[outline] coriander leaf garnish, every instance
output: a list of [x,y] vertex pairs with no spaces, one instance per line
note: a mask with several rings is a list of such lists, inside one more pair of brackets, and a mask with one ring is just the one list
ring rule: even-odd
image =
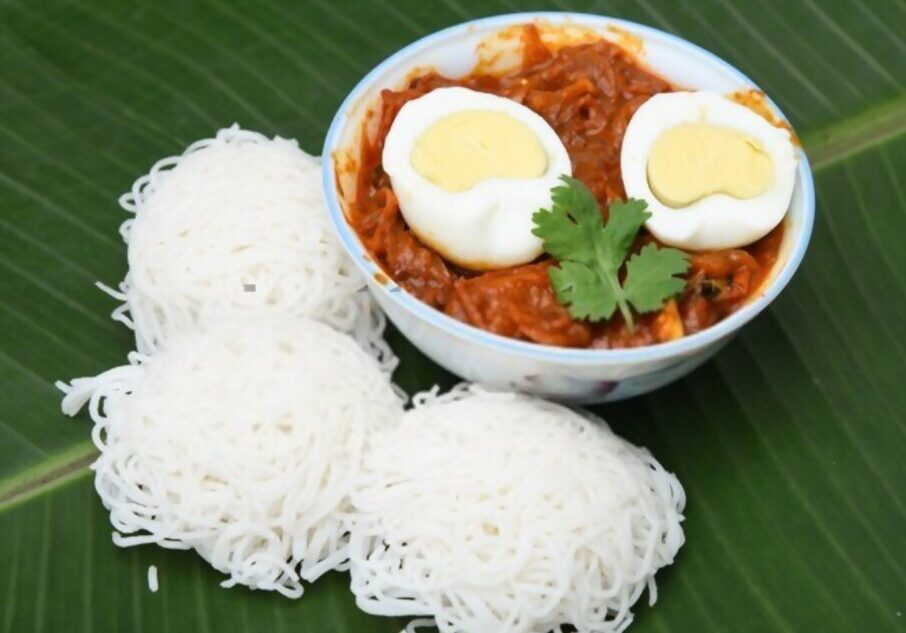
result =
[[657,248],[655,244],[648,244],[642,248],[640,252],[632,256],[626,264],[626,277],[623,285],[626,297],[636,311],[643,313],[650,312],[660,309],[666,300],[682,291],[685,285],[685,280],[677,276],[685,273],[689,266],[688,256],[682,251],[671,248]]
[[608,293],[598,292],[600,281],[596,273],[585,264],[566,260],[561,262],[560,267],[553,267],[549,269],[549,275],[558,299],[562,304],[570,306],[569,311],[574,318],[581,319],[600,319],[602,314],[613,314],[617,306],[615,297]]
[[562,262],[566,260],[583,263],[590,266],[595,263],[595,237],[604,227],[597,202],[590,190],[575,179],[561,175],[561,180],[567,184],[555,186],[551,189],[552,199],[552,207],[550,211],[540,210],[533,215],[533,220],[536,225],[533,234],[544,239],[544,251]]
[[[578,179],[562,176],[563,184],[552,188],[552,208],[540,210],[534,214],[534,234],[542,239],[545,252],[559,260],[559,267],[550,267],[549,276],[558,300],[567,307],[574,318],[596,321],[610,319],[618,308],[629,328],[635,326],[631,308],[642,314],[660,309],[667,300],[682,290],[685,281],[677,276],[685,273],[689,265],[687,255],[678,249],[662,248],[650,244],[626,261],[636,235],[650,214],[644,201],[632,199],[625,202],[615,202],[610,206],[608,223],[604,223],[597,201],[589,189]],[[626,268],[625,279],[621,285],[619,273],[625,262]]]

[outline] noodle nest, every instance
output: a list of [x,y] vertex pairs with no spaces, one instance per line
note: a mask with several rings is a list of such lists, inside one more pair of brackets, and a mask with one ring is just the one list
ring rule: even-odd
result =
[[303,593],[302,580],[313,581],[328,570],[346,568],[350,496],[370,436],[398,422],[403,403],[376,362],[350,338],[317,321],[271,316],[220,323],[176,338],[173,346],[152,356],[131,354],[130,364],[64,386],[63,410],[72,416],[87,402],[94,425],[92,437],[101,454],[94,463],[95,486],[115,529],[114,542],[122,547],[152,542],[168,549],[194,549],[215,568],[229,576],[223,586],[240,584],[297,597]]
[[228,316],[245,316],[260,313],[279,313],[316,319],[352,335],[391,370],[396,361],[381,336],[386,320],[364,288],[364,281],[333,232],[323,194],[320,159],[304,153],[294,140],[267,137],[234,125],[189,146],[182,155],[161,159],[120,198],[121,207],[135,216],[126,220],[119,230],[128,245],[129,271],[117,290],[104,288],[123,303],[112,316],[135,330],[137,351],[147,354],[167,345],[169,339],[199,323]]
[[463,386],[441,397],[434,390],[414,397],[415,407],[404,415],[401,423],[374,437],[353,501],[355,512],[350,547],[352,588],[361,609],[376,615],[432,616],[442,633],[547,632],[570,624],[581,633],[621,632],[632,621],[631,608],[647,586],[651,603],[656,599],[654,573],[671,562],[685,539],[680,524],[686,497],[678,481],[646,451],[616,437],[601,420],[539,399]]

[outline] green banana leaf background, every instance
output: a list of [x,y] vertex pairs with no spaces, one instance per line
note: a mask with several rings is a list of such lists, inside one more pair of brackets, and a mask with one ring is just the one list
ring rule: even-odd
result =
[[[646,397],[597,409],[621,434],[650,448],[683,481],[688,495],[686,543],[675,565],[658,575],[660,599],[654,608],[640,605],[632,632],[906,632],[906,76],[905,0],[847,0],[519,2],[515,0],[221,2],[217,1],[3,0],[0,4],[0,632],[232,632],[391,633],[406,623],[359,613],[341,573],[320,580],[298,601],[242,588],[220,589],[221,577],[192,553],[112,546],[109,520],[94,493],[89,465],[94,455],[87,414],[71,420],[62,416],[53,380],[97,373],[122,362],[133,344],[129,331],[107,318],[115,303],[92,286],[96,279],[115,284],[125,272],[125,249],[116,231],[124,216],[115,199],[156,161],[233,122],[262,132],[298,138],[304,149],[317,155],[333,112],[362,75],[396,49],[437,29],[476,17],[528,9],[575,10],[631,19],[677,34],[720,54],[760,84],[793,121],[816,172],[818,214],[813,240],[801,270],[781,297],[711,362],[686,379]],[[409,391],[455,382],[393,332],[390,339],[403,361],[395,379]],[[152,563],[159,568],[160,592],[151,594],[145,572]]]

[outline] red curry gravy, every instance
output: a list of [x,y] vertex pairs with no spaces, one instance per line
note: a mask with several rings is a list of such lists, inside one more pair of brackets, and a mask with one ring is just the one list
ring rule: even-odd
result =
[[[742,306],[761,286],[777,259],[784,232],[783,222],[764,238],[744,248],[692,253],[684,291],[660,311],[638,316],[632,332],[618,313],[602,324],[575,320],[558,301],[548,278],[548,268],[558,262],[545,255],[532,263],[488,272],[473,272],[457,268],[418,240],[407,226],[381,162],[383,142],[401,106],[439,87],[461,86],[510,98],[540,114],[560,137],[570,157],[575,176],[588,186],[598,199],[605,219],[610,202],[625,198],[620,171],[620,151],[624,131],[635,110],[652,95],[673,90],[671,84],[643,69],[626,50],[605,40],[550,50],[542,41],[537,28],[530,25],[523,28],[523,61],[520,70],[500,76],[477,73],[456,80],[430,72],[413,77],[402,90],[383,90],[377,112],[377,133],[363,144],[358,165],[356,199],[349,209],[349,221],[372,256],[392,279],[423,302],[463,322],[500,335],[547,345],[586,348],[618,348],[648,345],[698,332],[716,323]],[[654,239],[643,227],[633,248],[638,249]]]

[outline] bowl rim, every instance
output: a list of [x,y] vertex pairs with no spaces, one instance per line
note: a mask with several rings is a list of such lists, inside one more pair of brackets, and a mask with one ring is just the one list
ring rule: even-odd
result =
[[[371,277],[382,270],[372,259],[347,220],[337,195],[333,153],[348,112],[374,81],[395,65],[438,42],[476,28],[504,28],[520,23],[548,19],[599,28],[612,25],[647,39],[657,39],[689,48],[709,58],[742,83],[760,91],[758,85],[728,62],[693,42],[653,27],[609,16],[574,12],[538,11],[502,14],[463,22],[429,34],[403,47],[376,66],[361,79],[343,101],[332,119],[322,150],[322,177],[325,196],[331,221],[345,249],[365,276],[370,292],[382,292],[387,298],[418,318],[466,342],[534,359],[578,365],[601,365],[649,363],[691,354],[734,333],[768,306],[787,285],[801,264],[812,234],[815,212],[815,195],[812,171],[804,149],[800,147],[800,160],[797,172],[805,202],[805,212],[795,244],[782,268],[759,296],[723,320],[699,332],[672,341],[634,348],[600,349],[559,347],[518,340],[489,332],[455,319],[421,301],[391,280],[386,284],[375,284]],[[784,121],[789,121],[769,96],[765,95],[768,106]]]

